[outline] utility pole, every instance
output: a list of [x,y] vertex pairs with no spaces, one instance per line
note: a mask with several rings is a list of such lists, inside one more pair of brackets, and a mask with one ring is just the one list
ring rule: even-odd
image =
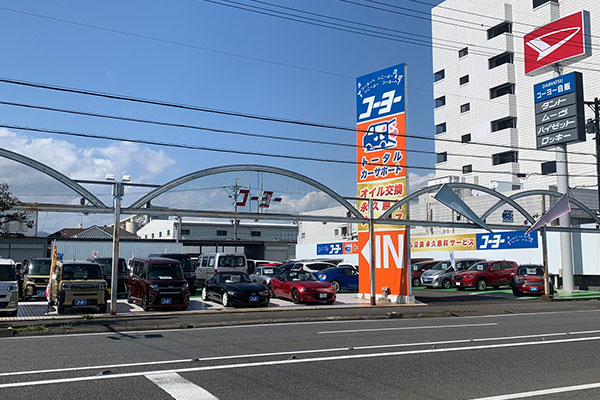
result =
[[118,274],[119,252],[119,238],[120,220],[121,202],[124,195],[124,183],[116,181],[114,182],[112,194],[114,199],[114,215],[113,238],[112,270],[111,278],[110,315],[116,315],[117,309]]
[[[240,221],[237,217],[239,195],[240,193],[241,186],[238,185],[238,181],[236,178],[235,185],[223,187],[229,193],[229,197],[233,199],[234,211],[236,215],[232,221],[233,227],[234,240],[237,241],[238,239],[238,226]],[[231,190],[231,192],[228,191]]]
[[588,119],[586,125],[586,132],[589,134],[595,134],[596,152],[597,163],[596,161],[598,192],[598,210],[597,212],[600,216],[600,99],[596,97],[593,102],[585,102],[594,112],[594,119]]

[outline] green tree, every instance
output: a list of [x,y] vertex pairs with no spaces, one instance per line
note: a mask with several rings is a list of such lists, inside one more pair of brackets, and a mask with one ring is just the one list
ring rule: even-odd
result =
[[9,185],[3,182],[0,186],[0,237],[15,236],[6,229],[8,223],[13,221],[22,222],[26,222],[26,225],[31,228],[33,225],[33,221],[27,221],[27,213],[23,212],[8,212],[21,203],[18,198],[12,195],[9,190]]

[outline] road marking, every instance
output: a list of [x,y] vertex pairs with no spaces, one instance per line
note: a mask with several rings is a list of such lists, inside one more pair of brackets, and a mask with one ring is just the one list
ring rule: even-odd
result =
[[146,375],[147,380],[148,379],[171,396],[176,400],[217,400],[219,399],[203,388],[193,383],[176,373],[166,373],[162,374]]
[[423,326],[403,327],[383,328],[361,329],[344,330],[330,331],[321,331],[317,334],[327,334],[350,333],[369,332],[384,331],[407,330],[430,329],[454,328],[467,327],[490,326],[497,326],[499,323],[484,323],[482,324],[465,324],[441,325]]
[[409,355],[467,351],[501,348],[556,344],[561,343],[571,343],[589,341],[596,341],[600,340],[600,336],[591,337],[525,342],[496,344],[477,346],[466,346],[462,347],[410,350],[394,352],[375,353],[320,357],[301,359],[295,358],[284,360],[267,361],[196,367],[180,368],[168,370],[136,372],[79,377],[74,377],[44,380],[24,382],[5,383],[0,385],[0,389],[19,387],[66,383],[145,376],[169,373],[179,373],[209,371],[268,366],[343,360],[370,358],[378,358]]
[[600,383],[594,383],[590,384],[586,384],[571,386],[539,390],[533,391],[501,395],[475,399],[473,400],[502,400],[517,399],[529,397],[540,396],[559,393],[563,393],[575,391],[586,390],[600,388]]

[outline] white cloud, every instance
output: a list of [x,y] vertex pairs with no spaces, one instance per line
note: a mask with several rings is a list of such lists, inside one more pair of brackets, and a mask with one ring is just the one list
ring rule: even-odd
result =
[[312,191],[305,194],[302,198],[295,199],[285,194],[281,196],[282,200],[280,203],[272,203],[270,210],[270,212],[277,213],[300,214],[298,213],[328,208],[337,204],[337,202],[324,192]]
[[419,175],[415,173],[409,172],[408,176],[409,192],[411,192],[428,185],[428,180],[433,179],[435,175],[434,173],[430,173],[425,175]]

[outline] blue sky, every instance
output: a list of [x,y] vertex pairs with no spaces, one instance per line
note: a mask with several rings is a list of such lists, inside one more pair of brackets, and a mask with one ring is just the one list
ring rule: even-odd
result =
[[[182,43],[198,47],[194,48],[115,33],[0,9],[0,33],[4,39],[1,77],[115,93],[239,112],[352,127],[355,123],[355,77],[402,62],[408,65],[408,98],[407,130],[411,134],[433,137],[431,48],[353,34],[252,13],[200,0],[155,1],[151,0],[87,2],[64,1],[0,1],[0,7]],[[2,147],[21,146],[25,154],[48,163],[71,177],[101,179],[106,172],[129,173],[136,182],[163,183],[186,173],[214,166],[247,163],[273,165],[304,174],[325,184],[345,196],[356,195],[356,167],[348,164],[336,164],[156,147],[124,146],[106,141],[50,135],[11,130],[0,141]],[[218,148],[355,161],[355,149],[286,142],[90,118],[0,105],[1,123],[197,145]],[[281,124],[95,98],[1,84],[2,99],[10,101],[266,134],[349,143],[355,143],[354,133]],[[386,28],[430,35],[430,22],[332,0],[312,0],[308,1],[272,0],[276,4]],[[434,167],[434,156],[408,153],[408,165]],[[434,150],[432,141],[408,140],[408,148]],[[77,155],[86,166],[55,156],[59,150]],[[406,1],[399,3],[389,2],[429,13],[429,6]],[[420,177],[432,171],[414,170]],[[245,0],[238,1],[258,6],[267,6]],[[273,63],[257,61],[251,58],[269,60]]]

